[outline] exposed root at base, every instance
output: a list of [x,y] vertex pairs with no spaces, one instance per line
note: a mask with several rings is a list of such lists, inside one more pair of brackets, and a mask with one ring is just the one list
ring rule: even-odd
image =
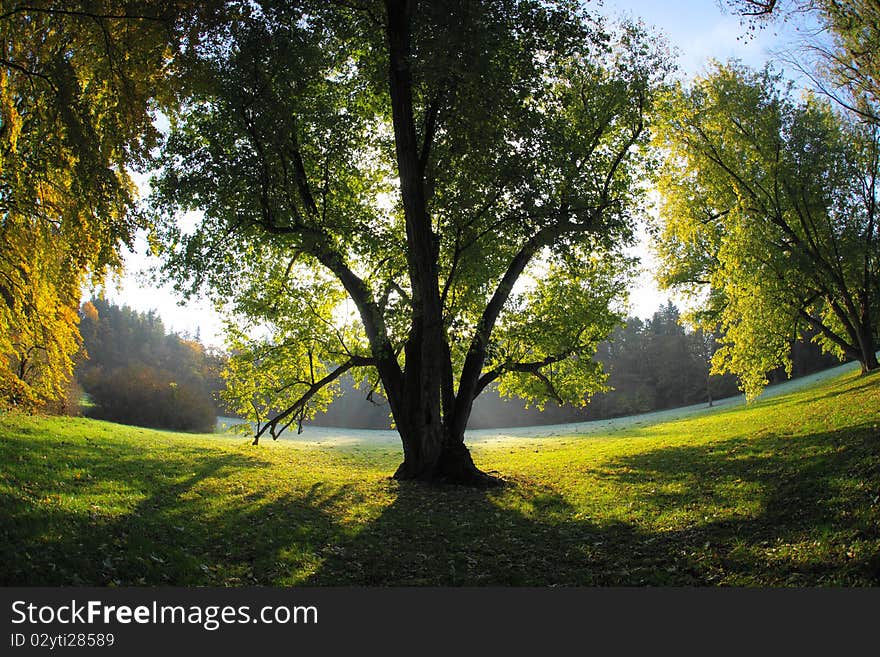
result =
[[507,483],[501,478],[481,470],[474,465],[469,452],[464,445],[448,449],[433,463],[416,465],[405,460],[399,467],[392,478],[403,481],[408,480],[443,485],[457,485],[485,489],[501,487]]

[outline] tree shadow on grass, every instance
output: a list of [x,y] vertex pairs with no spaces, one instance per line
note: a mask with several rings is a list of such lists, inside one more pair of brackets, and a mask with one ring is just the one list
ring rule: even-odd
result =
[[880,434],[870,425],[844,431],[821,432],[797,437],[766,435],[749,439],[740,438],[698,446],[670,447],[617,458],[606,464],[610,477],[630,490],[647,515],[662,516],[672,510],[692,520],[689,527],[666,530],[658,526],[657,538],[673,552],[686,556],[687,568],[698,581],[765,585],[880,584]]
[[[3,445],[3,459],[18,459],[19,493],[0,495],[0,585],[134,584],[213,585],[495,585],[506,586],[639,585],[880,585],[880,436],[868,426],[857,429],[795,437],[763,435],[694,446],[674,446],[615,457],[592,468],[582,490],[563,489],[551,479],[516,474],[505,489],[484,491],[385,480],[355,484],[322,482],[311,476],[287,482],[254,483],[253,471],[273,465],[249,453],[200,450],[170,454],[156,448],[116,447],[111,455],[88,445],[31,446],[19,452]],[[81,489],[91,491],[105,508],[68,508],[59,498]],[[134,506],[114,499],[115,488],[143,492]],[[589,486],[603,487],[603,496],[587,501],[568,496],[590,494]]]
[[[452,487],[438,487],[412,482],[392,482],[396,497],[381,516],[336,550],[305,583],[310,585],[409,586],[508,585],[545,585],[556,578],[566,566],[579,560],[587,544],[593,545],[601,533],[583,523],[577,536],[569,532],[572,507],[563,497],[551,489],[520,480],[501,492]],[[630,536],[631,529],[622,525],[615,529],[622,535]],[[515,510],[504,505],[518,504]]]
[[[317,483],[282,495],[271,495],[271,481],[262,489],[236,482],[241,475],[270,464],[250,454],[217,452],[175,447],[174,453],[155,448],[113,445],[112,457],[93,446],[63,444],[64,455],[55,453],[55,446],[35,443],[25,446],[3,445],[3,459],[30,460],[16,470],[23,480],[16,481],[17,494],[0,493],[0,585],[238,585],[278,583],[314,568],[323,548],[339,543],[347,529],[337,521],[339,505],[351,504],[356,496],[349,486]],[[211,500],[210,491],[221,485],[225,498]],[[130,496],[143,492],[143,497],[132,509]],[[95,500],[71,508],[72,498]]]
[[617,520],[596,520],[580,517],[575,507],[554,489],[518,478],[503,491],[465,491],[453,488],[435,489],[415,483],[399,483],[396,499],[377,520],[337,550],[306,583],[310,585],[399,586],[579,586],[682,585],[708,584],[689,570],[676,542],[663,541],[660,535],[640,529],[636,524]]
[[503,491],[472,491],[453,488],[432,488],[413,483],[397,483],[396,499],[379,517],[323,563],[307,583],[315,585],[496,585],[507,586],[684,585],[757,585],[761,586],[880,585],[880,504],[880,439],[868,428],[846,433],[822,433],[795,439],[774,436],[718,442],[704,446],[666,448],[614,459],[603,464],[603,479],[631,501],[632,515],[622,520],[619,511],[604,518],[589,518],[554,488],[517,478]]

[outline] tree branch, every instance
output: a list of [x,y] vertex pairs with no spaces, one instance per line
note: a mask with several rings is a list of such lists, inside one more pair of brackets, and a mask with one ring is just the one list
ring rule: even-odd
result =
[[[739,5],[744,7],[736,12],[741,16],[755,18],[765,18],[770,16],[776,10],[777,0],[739,0],[739,3],[735,0],[728,0],[729,4],[734,7]],[[745,7],[752,7],[752,10],[746,10]]]
[[58,92],[58,88],[50,77],[42,73],[35,71],[33,71],[20,64],[4,58],[0,58],[0,65],[6,66],[12,69],[17,70],[22,73],[33,83],[33,78],[39,78],[48,84],[56,94]]
[[[485,373],[479,378],[476,388],[475,396],[481,394],[485,388],[504,374],[508,372],[516,372],[529,373],[535,375],[540,374],[540,370],[549,365],[560,362],[571,356],[578,351],[577,347],[561,353],[549,356],[539,361],[514,363],[505,363]],[[558,393],[555,397],[559,400]]]
[[279,424],[293,414],[304,409],[309,400],[322,389],[337,379],[343,374],[354,367],[361,367],[375,365],[374,359],[354,356],[318,381],[313,383],[299,399],[286,409],[264,424],[256,431],[253,444],[258,444],[258,440],[268,429],[273,439],[277,440],[280,434],[290,425],[290,421],[278,430]]
[[45,8],[23,5],[15,8],[1,15],[0,20],[6,19],[16,14],[29,12],[36,13],[43,13],[51,15],[85,18],[97,20],[147,20],[157,22],[166,22],[163,17],[144,14],[120,14],[98,13],[81,10],[72,10]]
[[433,142],[438,126],[438,120],[443,97],[443,93],[438,93],[434,98],[425,111],[424,130],[422,145],[419,157],[419,167],[422,175],[424,175],[426,170]]
[[858,350],[843,339],[823,322],[819,319],[811,315],[804,310],[800,308],[799,315],[812,326],[823,334],[827,338],[842,349],[845,354],[851,358],[859,359],[859,354]]

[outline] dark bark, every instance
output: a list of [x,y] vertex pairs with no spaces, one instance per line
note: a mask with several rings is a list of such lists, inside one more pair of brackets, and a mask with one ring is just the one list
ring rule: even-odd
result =
[[859,342],[860,350],[860,361],[863,374],[877,370],[880,366],[876,352],[876,346],[870,326],[863,326]]
[[395,474],[395,478],[448,482],[472,485],[485,485],[493,479],[476,468],[463,441],[463,431],[454,432],[447,430],[452,417],[444,417],[443,406],[448,410],[451,404],[451,367],[442,319],[442,305],[438,282],[438,242],[433,232],[426,201],[424,173],[430,151],[430,135],[427,129],[421,148],[418,141],[413,105],[411,58],[411,21],[414,3],[410,0],[386,0],[389,56],[389,83],[398,172],[406,224],[408,266],[412,295],[412,313],[410,331],[405,349],[406,361],[402,387],[397,391],[389,391],[389,402],[401,409],[395,416],[404,447],[404,461]]
[[[473,462],[470,452],[464,443],[463,436],[444,440],[436,453],[418,453],[417,449],[407,455],[395,473],[394,478],[400,480],[413,480],[444,484],[455,484],[485,488],[503,485],[503,480],[480,470]],[[423,444],[420,433],[410,436],[400,430],[404,444],[409,443],[415,447]]]

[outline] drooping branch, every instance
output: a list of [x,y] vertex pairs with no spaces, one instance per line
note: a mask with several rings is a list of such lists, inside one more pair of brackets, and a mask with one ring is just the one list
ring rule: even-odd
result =
[[286,409],[262,425],[258,424],[253,443],[254,445],[258,444],[259,438],[268,430],[274,441],[278,439],[279,435],[292,423],[281,424],[288,418],[305,409],[306,404],[322,389],[337,379],[352,368],[375,365],[375,360],[371,358],[354,356],[311,385],[302,396]]
[[849,357],[855,359],[859,359],[860,355],[857,349],[843,339],[834,331],[818,318],[814,316],[800,308],[798,315],[817,330],[821,332],[824,336],[839,347]]
[[482,393],[485,388],[504,374],[508,372],[515,372],[528,373],[536,376],[547,384],[550,391],[559,403],[563,403],[560,397],[541,370],[548,366],[562,361],[579,351],[575,348],[547,357],[539,361],[510,363],[504,363],[484,373],[478,380],[475,397]]
[[265,219],[257,224],[270,233],[288,235],[298,235],[302,240],[302,250],[310,254],[337,277],[358,309],[374,357],[380,367],[388,368],[392,378],[386,381],[386,385],[395,385],[400,374],[387,332],[382,311],[377,304],[369,287],[345,262],[340,253],[331,247],[332,239],[323,230],[303,224],[296,226],[281,226]]

